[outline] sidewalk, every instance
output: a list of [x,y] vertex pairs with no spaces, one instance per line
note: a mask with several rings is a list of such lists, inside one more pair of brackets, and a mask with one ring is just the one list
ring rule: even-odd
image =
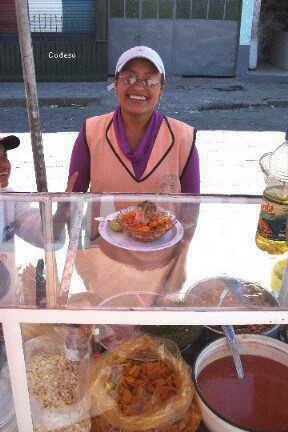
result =
[[[172,112],[174,107],[189,105],[190,109],[201,111],[220,109],[232,109],[250,107],[268,106],[277,107],[288,107],[287,88],[287,83],[279,81],[275,82],[269,80],[253,81],[241,81],[231,78],[197,78],[169,77],[163,98],[165,102],[165,109]],[[108,82],[52,83],[38,83],[38,96],[40,106],[58,105],[63,106],[97,103],[108,107],[114,107],[115,101],[111,98],[107,89],[107,84],[113,82],[110,78]],[[25,96],[23,83],[0,83],[0,107],[6,107],[25,106]]]
[[[271,151],[284,141],[284,132],[211,131],[199,131],[197,135],[197,146],[200,158],[201,188],[201,193],[228,194],[262,194],[265,186],[264,179],[259,166],[258,160],[263,153]],[[60,132],[58,133],[43,133],[43,143],[49,192],[61,192],[65,190],[69,166],[70,156],[77,132]],[[12,162],[12,171],[10,184],[15,190],[20,192],[36,190],[33,160],[29,133],[18,134],[21,141],[21,146],[10,153],[10,158]]]

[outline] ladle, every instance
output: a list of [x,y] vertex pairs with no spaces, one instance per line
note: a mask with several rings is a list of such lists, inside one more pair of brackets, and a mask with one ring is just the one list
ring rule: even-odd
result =
[[239,379],[243,379],[244,377],[244,372],[238,348],[238,343],[234,328],[232,325],[223,325],[222,327],[228,343],[233,359],[237,374]]

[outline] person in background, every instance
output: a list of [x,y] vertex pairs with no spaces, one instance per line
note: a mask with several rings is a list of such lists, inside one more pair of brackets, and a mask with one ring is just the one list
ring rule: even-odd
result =
[[[43,248],[43,236],[42,223],[39,208],[31,206],[31,202],[7,200],[2,199],[0,202],[0,305],[19,305],[23,294],[16,268],[15,261],[15,235],[27,242],[39,248]],[[0,138],[0,185],[1,193],[13,192],[13,190],[9,185],[9,180],[11,172],[11,163],[9,159],[9,152],[20,145],[19,139],[13,135]],[[64,244],[65,234],[63,219],[63,210],[59,209],[54,216],[54,233],[55,247],[58,248]],[[68,192],[70,183],[68,182],[67,190]],[[74,182],[75,176],[70,180]],[[44,254],[40,252],[40,258]]]

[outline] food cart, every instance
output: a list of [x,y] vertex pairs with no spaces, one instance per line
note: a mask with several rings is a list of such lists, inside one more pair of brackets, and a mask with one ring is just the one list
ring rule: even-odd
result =
[[[35,405],[35,395],[27,384],[26,372],[29,367],[29,345],[34,338],[48,337],[50,328],[67,341],[67,330],[72,325],[80,324],[91,330],[95,342],[105,349],[105,353],[90,357],[96,366],[96,379],[100,373],[97,364],[110,351],[115,352],[143,335],[146,326],[158,328],[157,338],[169,339],[168,325],[174,329],[178,326],[195,329],[204,326],[241,325],[288,325],[288,309],[285,301],[286,275],[284,267],[280,292],[271,291],[271,279],[275,266],[283,257],[270,255],[256,248],[255,239],[261,200],[259,196],[188,195],[84,194],[53,194],[43,193],[27,194],[1,194],[0,200],[3,206],[14,206],[24,203],[40,213],[41,227],[39,234],[41,247],[18,237],[15,229],[14,244],[2,245],[1,253],[14,260],[10,288],[13,293],[13,301],[6,296],[0,299],[0,320],[2,324],[18,431],[25,432],[36,430],[60,430],[80,420],[70,412],[70,420],[54,424],[53,409],[49,414],[50,429]],[[125,232],[111,231],[110,221],[147,200],[173,218],[173,226],[162,235],[149,241],[139,241]],[[208,288],[226,279],[252,283],[271,293],[270,297],[284,300],[268,303],[225,303],[226,294],[220,293],[216,299],[214,290]],[[191,365],[205,345],[191,340],[185,359]],[[78,349],[66,345],[66,354],[71,357]],[[45,280],[45,289],[39,299],[39,282]],[[106,394],[99,391],[96,397],[99,405]],[[40,261],[44,263],[44,274],[37,273]],[[34,423],[40,419],[44,420],[44,429]],[[60,207],[63,219],[54,217]],[[35,235],[36,225],[30,223],[30,230]],[[82,407],[75,404],[75,412],[81,412]],[[166,332],[162,337],[160,326],[165,326]],[[84,379],[88,389],[92,382]],[[43,355],[47,351],[44,338]],[[86,412],[92,413],[90,404]],[[203,298],[201,291],[208,293]],[[147,430],[157,426],[152,424]]]

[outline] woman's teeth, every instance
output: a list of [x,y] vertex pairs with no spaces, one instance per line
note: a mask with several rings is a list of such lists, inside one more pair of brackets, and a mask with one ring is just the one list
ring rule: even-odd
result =
[[129,98],[134,100],[145,101],[146,99],[146,97],[144,96],[133,95],[129,95]]

